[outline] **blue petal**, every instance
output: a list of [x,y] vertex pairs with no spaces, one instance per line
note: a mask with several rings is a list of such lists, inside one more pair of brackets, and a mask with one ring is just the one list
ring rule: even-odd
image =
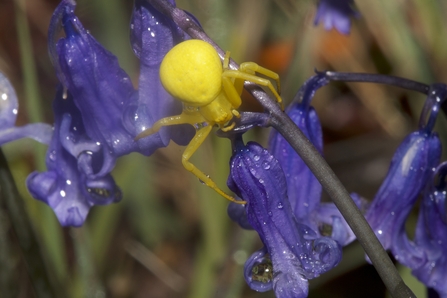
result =
[[[161,83],[159,76],[159,70],[161,62],[165,55],[175,44],[189,37],[181,30],[180,30],[174,22],[166,17],[145,1],[137,0],[133,11],[131,23],[131,43],[135,53],[140,59],[140,70],[138,103],[128,108],[134,119],[133,125],[136,135],[149,127],[155,122],[164,117],[181,114],[182,110],[182,104],[167,93]],[[168,145],[171,139],[181,145],[187,145],[196,132],[190,125],[177,125],[173,127],[164,127],[157,133],[148,137],[138,140],[138,143],[144,146],[149,142],[155,143],[159,147],[163,147]],[[169,2],[175,5],[174,1]]]
[[231,202],[228,206],[227,211],[228,214],[231,220],[238,223],[243,229],[247,229],[252,230],[253,228],[248,221],[247,216],[245,210],[245,206],[243,205]]
[[405,231],[405,222],[416,200],[439,162],[441,151],[441,144],[436,133],[427,133],[423,131],[419,131],[411,134],[407,137],[399,147],[392,159],[389,171],[385,179],[366,214],[366,218],[375,232],[385,249],[391,249],[398,260],[405,259],[407,255],[399,253],[405,246],[408,250],[410,246]]
[[121,193],[109,173],[100,177],[90,178],[80,168],[78,159],[82,156],[95,156],[101,152],[96,149],[100,147],[87,136],[80,112],[75,105],[70,93],[66,99],[62,99],[62,91],[60,90],[57,95],[53,105],[55,117],[54,134],[48,149],[46,160],[47,171],[42,173],[34,172],[27,177],[27,187],[33,197],[46,203],[53,209],[62,226],[81,226],[84,222],[91,207],[96,204],[104,205],[119,201],[121,197]]
[[[447,175],[447,163],[443,163],[437,168],[438,182],[434,185],[429,185],[425,191],[423,200],[421,206],[414,241],[418,249],[424,251],[424,257],[422,262],[412,262],[412,259],[403,260],[405,265],[413,269],[413,274],[428,287],[435,289],[443,297],[447,297],[447,284],[445,281],[447,277],[447,224],[445,216],[447,189],[445,180]],[[412,253],[412,251],[407,251],[407,253]]]
[[[278,160],[285,173],[287,182],[287,193],[293,210],[296,217],[301,220],[305,220],[308,216],[320,203],[322,188],[319,182],[301,158],[285,139],[275,130],[272,130],[269,141],[269,147],[272,153]],[[317,89],[327,84],[328,80],[317,75],[310,79],[301,87],[294,100],[288,108],[286,112],[291,119],[300,129],[321,154],[323,146],[321,125],[315,110],[309,105]]]
[[31,138],[41,143],[49,144],[53,131],[52,126],[42,123],[27,124],[27,125],[20,127],[14,126],[16,121],[18,110],[18,102],[15,90],[5,75],[0,72],[0,145],[2,145],[15,140],[26,137]]
[[351,25],[350,17],[359,17],[359,15],[353,8],[353,0],[320,0],[314,22],[314,25],[318,25],[321,21],[324,25],[325,30],[330,30],[333,28],[337,29],[340,33],[345,34],[349,34]]
[[[278,297],[300,297],[307,294],[307,279],[313,278],[337,265],[341,258],[341,247],[335,240],[325,237],[319,237],[316,232],[305,225],[298,222],[293,213],[286,195],[286,182],[284,174],[277,160],[265,149],[255,143],[251,142],[244,146],[238,145],[236,151],[231,160],[231,171],[228,184],[231,189],[247,202],[246,207],[247,218],[252,227],[257,231],[269,254],[273,265],[273,287]],[[252,280],[248,279],[247,283],[251,286]],[[255,289],[260,285],[254,284]]]
[[246,262],[244,266],[244,276],[246,281],[250,288],[256,291],[263,292],[267,291],[272,290],[273,286],[273,267],[272,262],[268,254],[266,247],[254,252]]
[[[321,236],[329,236],[336,241],[342,246],[346,246],[357,238],[336,206],[332,203],[320,203],[310,215],[311,227],[315,227]],[[368,207],[368,201],[356,194],[352,192],[351,197],[362,213],[366,211]]]
[[13,127],[15,123],[17,117],[18,109],[18,102],[17,97],[15,91],[13,87],[7,78],[4,74],[0,72],[0,129],[4,129],[6,128]]
[[77,107],[81,113],[86,132],[88,137],[103,146],[104,167],[99,171],[98,176],[106,174],[112,169],[117,157],[136,151],[148,155],[161,146],[155,142],[138,143],[133,140],[137,133],[134,127],[128,125],[130,120],[125,117],[135,118],[135,114],[127,112],[134,106],[138,106],[138,94],[134,89],[129,77],[120,67],[116,57],[102,47],[84,28],[74,13],[74,3],[63,0],[56,10],[50,25],[49,36],[54,38],[61,22],[67,37],[60,39],[55,46],[51,38],[49,44],[50,53],[60,80],[72,96]]

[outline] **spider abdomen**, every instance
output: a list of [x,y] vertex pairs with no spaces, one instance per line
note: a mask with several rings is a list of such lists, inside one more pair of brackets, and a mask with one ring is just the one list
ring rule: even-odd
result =
[[188,40],[177,45],[168,52],[162,62],[160,68],[160,75],[161,81],[165,89],[174,97],[192,106],[202,106],[211,102],[220,94],[222,86],[222,63],[215,49],[209,43],[199,40]]

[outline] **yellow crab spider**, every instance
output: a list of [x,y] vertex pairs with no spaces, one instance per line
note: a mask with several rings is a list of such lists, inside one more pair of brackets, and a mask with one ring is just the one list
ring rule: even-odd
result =
[[[182,156],[182,162],[184,167],[196,176],[208,186],[227,199],[237,203],[243,204],[246,202],[237,200],[220,189],[215,182],[192,164],[189,160],[209,134],[213,126],[217,125],[223,131],[230,131],[236,125],[228,123],[234,117],[240,117],[238,109],[241,104],[241,96],[244,81],[249,81],[269,88],[277,100],[281,104],[279,75],[252,62],[241,63],[239,70],[229,70],[229,52],[226,53],[223,65],[216,50],[209,43],[199,40],[189,40],[181,43],[172,48],[165,56],[160,67],[160,78],[163,86],[171,95],[183,103],[183,112],[179,115],[160,119],[150,128],[143,131],[134,139],[137,140],[157,132],[163,126],[182,124],[192,124],[196,129],[196,134],[187,146]],[[256,75],[257,72],[276,81],[278,92],[270,80]]]

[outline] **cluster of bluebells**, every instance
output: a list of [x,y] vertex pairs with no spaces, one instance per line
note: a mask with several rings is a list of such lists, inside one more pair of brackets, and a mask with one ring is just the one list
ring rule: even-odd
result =
[[[248,203],[244,209],[235,204],[228,207],[229,216],[244,228],[257,230],[265,247],[250,257],[245,266],[245,278],[251,288],[260,291],[274,289],[278,297],[307,297],[307,279],[315,277],[336,265],[341,257],[341,248],[354,240],[355,236],[333,203],[320,202],[321,185],[303,161],[277,131],[272,131],[269,144],[270,153],[255,143],[249,143],[246,147],[236,142],[228,186]],[[447,161],[440,164],[441,143],[437,134],[433,130],[439,110],[447,97],[447,85],[434,83],[429,89],[427,99],[419,120],[419,128],[404,139],[392,159],[389,171],[375,197],[370,203],[354,193],[350,195],[365,216],[384,248],[390,251],[397,261],[413,270],[413,274],[428,287],[437,291],[441,297],[447,297],[447,285],[444,281],[447,273]],[[319,73],[304,84],[287,110],[288,115],[321,153],[322,139],[321,129],[316,112],[309,104],[316,91],[329,82],[323,73]],[[410,241],[405,228],[405,224],[419,197],[422,197],[414,239]],[[296,282],[288,282],[294,275]]]
[[[1,144],[23,137],[31,137],[49,146],[46,157],[47,171],[42,173],[34,172],[29,175],[26,182],[29,191],[33,197],[46,203],[53,209],[62,226],[82,226],[91,207],[95,205],[105,205],[121,200],[122,194],[110,173],[119,157],[135,151],[148,156],[159,148],[167,146],[171,140],[181,145],[187,144],[192,135],[193,129],[189,127],[165,128],[158,133],[134,142],[135,136],[162,117],[179,113],[183,107],[163,89],[158,77],[159,67],[164,55],[177,43],[189,37],[174,24],[143,1],[136,1],[132,17],[131,34],[131,43],[135,53],[140,59],[141,63],[139,89],[134,88],[129,77],[119,65],[116,57],[101,46],[82,25],[74,12],[76,4],[74,0],[63,0],[55,10],[50,24],[48,45],[50,56],[60,83],[53,102],[54,125],[34,124],[23,127],[14,127],[17,103],[13,90],[6,78],[2,77],[4,94],[11,94],[2,103],[2,133]],[[62,27],[66,37],[56,40]]]
[[[162,59],[175,44],[190,38],[177,24],[143,0],[136,0],[130,27],[131,44],[135,54],[140,60],[139,89],[134,88],[128,75],[120,67],[116,58],[99,44],[82,25],[74,12],[75,0],[62,0],[53,15],[49,30],[49,51],[59,82],[53,103],[54,125],[36,123],[18,127],[14,126],[18,108],[16,95],[8,80],[0,73],[0,145],[26,136],[48,145],[46,160],[47,172],[31,172],[26,181],[30,194],[52,208],[62,226],[82,226],[91,207],[121,201],[122,193],[111,175],[117,158],[132,152],[150,155],[159,148],[167,146],[171,140],[181,145],[188,144],[195,130],[189,126],[162,127],[160,131],[148,137],[135,141],[135,137],[163,117],[180,114],[182,105],[164,90],[159,79],[159,70]],[[277,297],[307,297],[309,280],[335,267],[342,258],[342,247],[355,240],[355,236],[334,204],[321,202],[322,187],[309,168],[281,135],[273,129],[267,149],[254,142],[244,143],[241,134],[231,134],[233,149],[228,187],[247,203],[243,205],[231,203],[228,209],[229,216],[244,228],[256,230],[264,246],[245,261],[244,276],[249,286],[256,291],[274,290]],[[435,83],[430,89],[420,120],[419,129],[408,136],[397,150],[391,164],[389,172],[373,201],[369,204],[355,194],[350,195],[358,207],[364,214],[383,246],[391,252],[399,262],[409,267],[422,282],[447,298],[447,284],[443,282],[447,274],[447,213],[446,209],[447,181],[447,163],[440,163],[441,143],[433,128],[440,107],[447,95],[447,86]],[[310,105],[316,91],[330,82],[324,73],[318,73],[303,85],[286,111],[288,115],[321,154],[323,149],[322,130],[316,111]],[[315,23],[323,22],[326,29],[334,27],[342,33],[349,33],[350,17],[357,16],[350,0],[320,0]],[[405,231],[405,221],[420,195],[422,200],[414,239],[409,239]],[[61,29],[66,37],[57,39]]]

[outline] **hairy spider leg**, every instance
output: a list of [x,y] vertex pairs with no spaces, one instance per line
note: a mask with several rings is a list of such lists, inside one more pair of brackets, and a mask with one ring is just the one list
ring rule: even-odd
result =
[[246,204],[246,202],[237,200],[233,197],[227,194],[217,186],[217,185],[211,178],[206,175],[190,162],[189,160],[192,156],[202,144],[212,129],[214,125],[210,125],[204,127],[197,130],[195,136],[188,145],[185,150],[182,156],[182,160],[183,166],[197,177],[204,183],[226,199],[238,204]]

